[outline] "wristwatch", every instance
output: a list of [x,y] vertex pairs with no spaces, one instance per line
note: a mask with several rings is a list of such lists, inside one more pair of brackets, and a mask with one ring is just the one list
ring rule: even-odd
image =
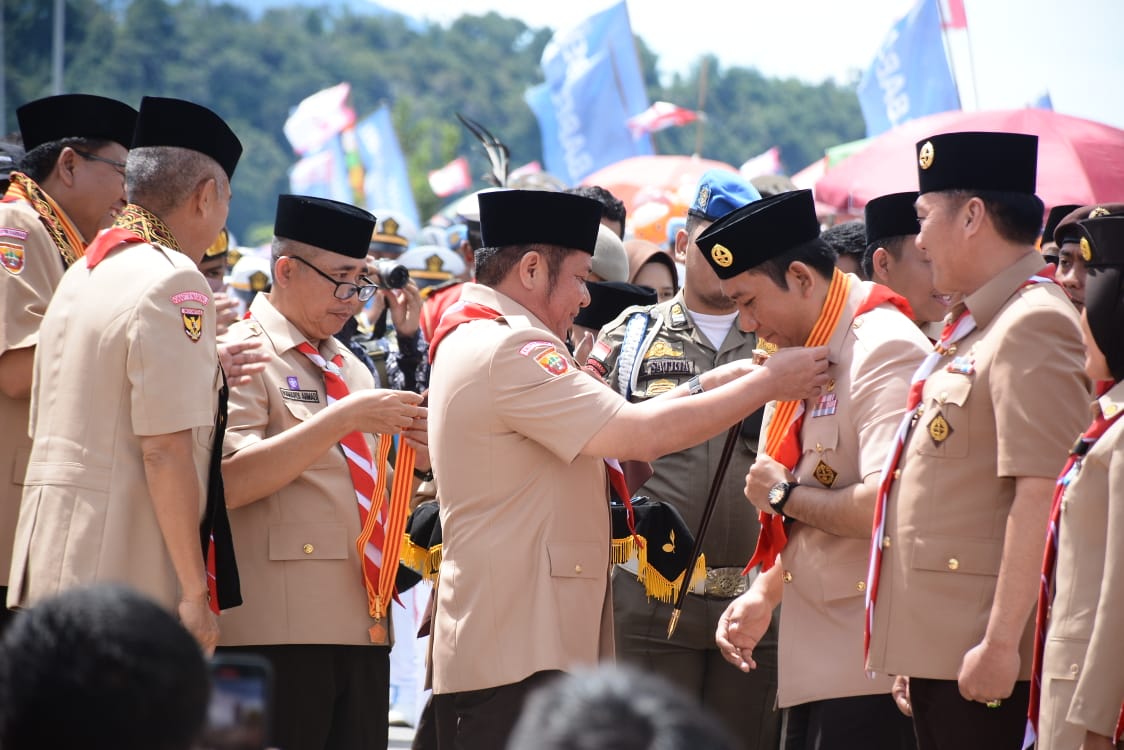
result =
[[784,508],[790,498],[792,491],[799,484],[796,482],[781,481],[773,485],[768,492],[768,501],[770,506],[774,512],[786,519],[790,518],[784,512]]
[[434,476],[432,469],[423,471],[415,467],[413,473],[416,478],[424,482],[433,482]]
[[686,382],[689,388],[689,395],[695,395],[700,394],[704,392],[704,388],[701,382],[699,375],[695,375]]

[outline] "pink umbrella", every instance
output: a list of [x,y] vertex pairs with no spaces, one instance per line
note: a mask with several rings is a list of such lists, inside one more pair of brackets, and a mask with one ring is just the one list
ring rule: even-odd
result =
[[827,171],[815,186],[815,198],[843,213],[859,214],[870,199],[889,193],[917,189],[916,143],[933,134],[963,131],[1008,132],[1039,135],[1037,193],[1048,207],[1067,203],[1084,205],[1124,199],[1124,131],[1104,124],[1040,109],[1017,110],[968,112],[954,111],[932,115],[908,122],[878,137],[860,151]]
[[671,155],[648,155],[631,157],[607,166],[591,174],[582,180],[582,185],[597,185],[608,190],[624,203],[629,213],[648,198],[664,193],[676,195],[689,206],[694,197],[694,193],[699,177],[708,169],[720,169],[736,172],[736,168],[728,163],[691,156]]

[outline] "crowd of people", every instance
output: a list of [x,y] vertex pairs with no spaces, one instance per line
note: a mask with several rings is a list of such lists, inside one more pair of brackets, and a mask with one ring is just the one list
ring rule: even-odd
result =
[[[691,207],[661,238],[632,237],[624,205],[604,188],[482,190],[459,201],[446,221],[407,237],[400,218],[317,197],[279,195],[268,249],[239,249],[225,226],[242,142],[218,114],[188,101],[147,96],[137,109],[104,97],[72,93],[29,102],[17,110],[23,150],[0,206],[0,461],[0,567],[7,583],[0,646],[0,748],[51,747],[69,737],[48,710],[49,697],[91,695],[87,747],[192,746],[205,714],[204,654],[249,654],[271,665],[271,742],[284,750],[386,747],[390,717],[416,725],[415,748],[759,748],[763,750],[1018,748],[1113,748],[1124,725],[1120,530],[1124,353],[1124,204],[1045,207],[1036,195],[1037,138],[1011,133],[938,133],[916,144],[918,189],[869,201],[861,219],[824,228],[810,191],[759,189],[735,173],[712,169],[700,178]],[[134,726],[114,711],[135,700],[152,704]],[[58,664],[93,641],[73,675]],[[412,680],[424,649],[426,704]],[[589,671],[615,658],[622,670]]]

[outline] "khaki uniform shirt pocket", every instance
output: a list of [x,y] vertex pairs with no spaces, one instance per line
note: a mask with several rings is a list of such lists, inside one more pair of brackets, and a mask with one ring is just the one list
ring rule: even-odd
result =
[[915,428],[923,433],[916,442],[918,452],[923,455],[947,458],[962,458],[968,455],[970,448],[970,429],[968,409],[964,408],[974,382],[964,375],[947,374],[939,370],[932,376],[933,382],[925,391],[924,409]]
[[550,564],[550,573],[551,577],[601,579],[607,577],[607,570],[600,567],[596,561],[604,557],[603,545],[586,542],[554,542],[546,545]]
[[1002,556],[1002,541],[951,536],[936,536],[916,539],[914,543],[912,565],[913,569],[937,572],[945,572],[961,575],[973,575],[997,577]]
[[346,527],[342,524],[314,524],[303,523],[299,524],[274,524],[269,527],[269,560],[276,561],[317,560],[342,560],[348,558],[350,545]]
[[864,596],[866,589],[866,578],[868,571],[868,563],[865,559],[831,566],[822,571],[821,576],[824,602],[832,602],[854,597]]

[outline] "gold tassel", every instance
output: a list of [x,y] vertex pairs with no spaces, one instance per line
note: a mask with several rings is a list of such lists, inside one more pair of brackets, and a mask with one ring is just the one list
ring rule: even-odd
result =
[[411,538],[408,534],[404,534],[399,555],[400,561],[407,567],[424,576],[426,571],[426,567],[429,551],[413,542]]
[[[686,571],[678,576],[674,581],[669,581],[648,563],[646,554],[643,549],[640,551],[639,580],[644,583],[647,596],[666,603],[674,603],[683,584]],[[705,555],[700,555],[691,574],[689,586],[693,587],[697,583],[706,578],[706,566]]]
[[422,572],[423,578],[430,582],[436,582],[439,572],[443,556],[442,545],[436,545],[428,550],[425,560],[425,568]]
[[613,539],[611,546],[611,557],[610,562],[613,564],[623,564],[632,558],[636,552],[635,541],[631,535],[622,539]]

